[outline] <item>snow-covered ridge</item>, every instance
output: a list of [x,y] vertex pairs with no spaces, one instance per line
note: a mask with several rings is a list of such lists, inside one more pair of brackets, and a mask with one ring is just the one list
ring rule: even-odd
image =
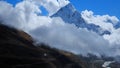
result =
[[82,28],[86,28],[91,31],[95,32],[100,35],[109,34],[110,34],[110,32],[106,30],[104,30],[98,25],[93,24],[91,23],[87,23],[84,19],[79,11],[78,12],[70,2],[69,4],[64,7],[63,6],[60,10],[59,8],[59,11],[51,16],[52,17],[60,17],[67,23],[74,24],[78,27]]

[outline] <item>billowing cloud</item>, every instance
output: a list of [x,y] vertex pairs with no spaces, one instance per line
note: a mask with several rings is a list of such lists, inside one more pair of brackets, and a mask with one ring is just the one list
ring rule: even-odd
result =
[[[93,53],[97,55],[107,53],[109,50],[110,52],[109,47],[110,46],[106,46],[106,45],[110,44],[100,36],[93,32],[91,32],[85,29],[80,29],[82,28],[78,29],[75,25],[68,24],[63,22],[61,18],[54,18],[53,17],[52,22],[49,26],[43,26],[31,31],[30,32],[31,35],[38,40],[40,41],[38,42],[44,42],[57,48],[58,48],[69,51],[73,52],[79,54],[77,53],[82,53],[84,55],[88,53]],[[103,48],[105,45],[106,47],[107,48]]]
[[[0,7],[1,11],[0,9],[0,15],[1,21],[5,22],[6,25],[10,25],[17,28],[22,29],[24,29],[28,31],[29,30],[34,29],[42,25],[46,25],[45,24],[47,25],[50,21],[51,19],[49,17],[45,16],[39,16],[40,12],[41,14],[41,10],[40,10],[38,5],[37,5],[33,2],[28,1],[24,1],[19,3],[14,7],[10,4],[3,1],[0,1]],[[9,9],[9,13],[8,11]]]
[[[92,53],[98,55],[98,56],[101,54],[105,54],[110,56],[112,54],[119,55],[118,53],[119,51],[119,49],[115,50],[112,48],[116,45],[113,46],[113,44],[111,45],[110,41],[107,39],[112,39],[117,37],[119,30],[115,30],[113,26],[113,24],[116,24],[118,20],[116,17],[102,16],[102,17],[98,15],[99,16],[94,16],[92,12],[89,13],[87,10],[86,13],[83,13],[87,22],[89,23],[93,23],[94,21],[94,24],[98,25],[104,29],[109,30],[111,30],[112,34],[107,36],[107,35],[103,37],[95,33],[96,32],[89,31],[86,29],[81,28],[77,28],[74,24],[68,24],[64,22],[61,18],[51,18],[48,16],[41,16],[41,12],[42,12],[39,7],[42,6],[43,6],[48,10],[50,14],[58,10],[60,7],[57,6],[66,6],[64,5],[70,2],[69,1],[63,0],[64,1],[58,0],[36,0],[34,1],[30,0],[26,0],[19,3],[14,7],[10,4],[3,1],[0,1],[0,21],[3,21],[4,24],[9,25],[10,25],[19,29],[21,29],[29,33],[35,39],[39,42],[42,42],[50,45],[50,46],[65,50],[70,51],[76,53],[80,53],[84,55],[88,53]],[[107,19],[110,19],[108,23],[106,20]],[[96,21],[92,20],[95,19]],[[116,40],[112,40],[115,41],[116,43]],[[102,24],[100,23],[101,21],[102,23]],[[51,4],[51,8],[50,6]],[[102,18],[106,18],[104,19]],[[116,47],[118,47],[117,45]],[[58,4],[59,2],[59,5]],[[54,9],[51,9],[52,8]],[[112,23],[109,23],[110,22]],[[115,36],[116,34],[116,37]],[[115,37],[112,37],[113,36]]]
[[46,8],[46,9],[49,13],[49,15],[51,15],[58,11],[61,7],[63,7],[69,3],[69,1],[67,0],[27,0],[30,1],[35,2],[37,4],[42,6]]
[[81,14],[84,19],[85,19],[86,23],[93,23],[91,24],[99,25],[102,29],[110,31],[112,33],[110,35],[108,34],[103,35],[103,38],[107,40],[109,43],[109,45],[115,53],[113,54],[116,55],[120,55],[119,51],[120,53],[120,45],[119,47],[120,43],[120,35],[119,37],[120,32],[120,28],[117,29],[114,27],[117,23],[118,25],[119,19],[118,18],[114,16],[104,15],[93,15],[95,14],[91,11],[85,10],[84,12],[83,10]]
[[85,19],[87,23],[92,23],[96,25],[98,25],[105,30],[107,30],[111,32],[111,35],[104,35],[103,37],[110,42],[110,44],[114,45],[118,44],[116,45],[120,44],[120,36],[119,38],[120,29],[119,28],[117,29],[114,28],[114,24],[115,26],[119,21],[119,19],[118,18],[114,16],[104,15],[93,15],[95,14],[91,11],[85,10],[86,11],[82,11],[82,13],[81,13],[83,18]]
[[[10,21],[11,18],[10,17],[13,12],[13,8],[14,9],[11,4],[9,4],[3,1],[0,1],[0,21],[3,21],[7,23],[5,24],[9,24],[8,21]],[[8,11],[9,9],[9,13]]]
[[84,18],[87,23],[91,23],[97,25],[99,25],[103,30],[107,30],[111,32],[115,31],[114,30],[114,25],[116,25],[119,21],[119,19],[118,18],[114,16],[104,15],[93,15],[95,14],[91,11],[85,10],[84,12],[83,10],[81,14],[83,18]]
[[[115,30],[114,31],[112,34],[108,35],[104,35],[104,38],[108,40],[110,43],[110,44],[114,45],[120,45],[120,35],[119,37],[120,32],[120,28]],[[120,47],[120,46],[119,46],[119,47]]]

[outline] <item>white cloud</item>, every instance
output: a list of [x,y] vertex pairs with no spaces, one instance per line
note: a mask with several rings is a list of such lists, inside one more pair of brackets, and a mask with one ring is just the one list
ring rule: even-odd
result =
[[[118,22],[117,21],[117,18],[115,21],[114,17],[105,16],[105,18],[104,20],[103,18],[104,16],[94,16],[92,11],[90,13],[86,11],[85,15],[86,17],[86,19],[88,22],[90,17],[90,22],[87,23],[95,22],[96,25],[100,25],[104,29],[109,29],[114,30],[113,33],[114,34],[118,36],[114,37],[116,36],[112,37],[112,34],[107,37],[104,37],[100,36],[93,32],[89,31],[86,29],[78,28],[74,25],[72,24],[68,24],[64,22],[61,18],[51,18],[48,16],[42,16],[40,15],[41,11],[39,8],[43,2],[46,6],[48,3],[48,7],[44,6],[47,8],[50,7],[51,2],[53,5],[57,6],[57,1],[53,3],[52,2],[55,0],[48,0],[48,2],[44,1],[46,0],[41,0],[42,2],[38,4],[40,4],[40,5],[36,4],[36,2],[26,0],[19,3],[14,7],[10,4],[2,1],[0,1],[0,20],[2,20],[6,25],[10,25],[23,30],[27,32],[33,36],[34,38],[40,42],[42,42],[50,44],[51,46],[65,50],[67,50],[76,53],[81,53],[85,55],[85,54],[89,53],[93,53],[97,55],[105,53],[105,54],[110,55],[109,51],[110,52],[113,53],[111,54],[118,53],[119,50],[112,50],[113,47],[111,47],[108,41],[109,38],[112,39],[117,37],[119,39],[118,34],[119,34],[119,30],[117,30],[115,31],[112,24],[107,22],[107,23],[105,22],[107,17],[114,23]],[[67,4],[69,2],[65,0],[63,2],[59,0],[62,6],[63,5]],[[55,11],[58,9],[50,9],[50,12],[48,8],[48,10],[50,13]],[[93,18],[97,21],[92,21],[94,20],[91,18]],[[101,21],[102,23],[102,24],[100,23]],[[65,3],[66,1],[67,3]],[[53,7],[52,5],[51,7]],[[9,9],[9,13],[8,11]],[[106,39],[108,40],[105,40]],[[115,41],[116,43],[116,40]]]
[[114,54],[114,57],[116,55],[120,55],[119,51],[120,53],[120,48],[119,50],[120,46],[119,47],[120,43],[120,35],[119,37],[120,32],[120,28],[116,29],[115,30],[114,25],[116,25],[119,21],[119,19],[118,18],[114,16],[104,15],[93,15],[95,14],[91,11],[85,10],[86,11],[82,11],[82,13],[81,13],[83,18],[85,19],[87,23],[92,23],[96,25],[99,25],[102,29],[110,31],[112,33],[110,35],[108,34],[103,35],[103,38],[107,40],[109,42],[109,46],[110,46],[112,50],[110,50],[115,52],[111,54]]
[[83,18],[85,19],[87,23],[92,23],[96,25],[98,25],[105,30],[107,30],[111,32],[111,34],[109,35],[104,35],[103,37],[107,40],[108,40],[111,45],[119,45],[120,43],[120,36],[119,38],[120,31],[120,27],[119,29],[115,29],[114,26],[115,25],[119,22],[119,19],[118,18],[114,16],[104,15],[93,15],[95,14],[91,11],[85,10],[86,11],[82,11],[82,13],[81,13]]
[[29,0],[27,1],[32,1],[38,4],[39,5],[44,6],[49,13],[49,15],[51,15],[58,11],[61,7],[63,7],[69,3],[69,1],[67,0]]
[[115,30],[114,31],[112,34],[108,35],[104,35],[104,38],[108,40],[110,43],[110,44],[115,45],[120,45],[120,35],[119,37],[120,32],[120,28]]
[[[42,25],[46,25],[50,23],[49,22],[52,20],[48,17],[44,16],[39,16],[40,12],[41,14],[41,9],[40,11],[39,6],[34,3],[35,2],[25,1],[21,2],[16,5],[15,8],[10,4],[3,1],[0,1],[0,10],[1,8],[0,13],[0,17],[3,22],[5,22],[6,25],[10,25],[20,29],[23,29],[27,31],[33,29],[34,29]],[[8,11],[9,9],[9,13]]]
[[[20,18],[21,16],[23,21],[24,19],[24,24],[22,25],[26,25],[22,28],[29,30],[34,29],[41,26],[42,25],[46,25],[50,23],[51,19],[49,17],[45,16],[40,16],[39,14],[41,13],[41,9],[40,11],[38,4],[37,6],[34,2],[27,1],[23,1],[23,2],[17,4],[15,8],[17,11],[15,11],[19,14]],[[27,28],[26,26],[27,24]]]
[[[109,44],[106,40],[102,39],[104,38],[100,36],[93,32],[91,32],[85,29],[78,29],[75,25],[69,24],[64,23],[61,18],[52,18],[52,23],[48,26],[42,26],[34,30],[30,31],[30,34],[35,38],[41,42],[44,42],[54,47],[69,51],[79,54],[78,53],[84,54],[82,55],[86,55],[88,53],[92,53],[97,55],[102,54],[108,54],[109,50],[110,52],[109,48],[110,50],[109,46],[106,46],[107,45]],[[105,45],[106,47],[105,49],[104,47]]]
[[[3,1],[0,1],[0,20],[9,20],[11,18],[9,17],[13,11],[13,9],[12,5],[7,3]],[[9,9],[9,13],[8,11]],[[7,24],[9,24],[8,22]]]
[[91,11],[85,10],[84,12],[83,10],[81,14],[82,16],[86,21],[88,23],[92,23],[96,25],[99,25],[103,30],[107,30],[111,32],[115,31],[114,30],[114,25],[116,25],[119,21],[119,19],[118,18],[114,16],[104,15],[93,15],[95,14]]

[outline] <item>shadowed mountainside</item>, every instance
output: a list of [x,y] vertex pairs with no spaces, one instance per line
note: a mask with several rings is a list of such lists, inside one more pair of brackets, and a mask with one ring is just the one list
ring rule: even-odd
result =
[[4,25],[0,24],[0,68],[85,68],[84,65],[84,63],[75,55],[71,53],[56,49],[43,44],[36,44],[36,45],[32,43],[34,42],[30,35],[29,35],[26,33],[20,30],[15,29],[10,27],[8,27]]

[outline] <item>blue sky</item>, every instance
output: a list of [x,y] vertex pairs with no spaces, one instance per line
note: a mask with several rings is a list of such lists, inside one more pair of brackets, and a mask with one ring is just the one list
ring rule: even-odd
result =
[[[120,0],[70,0],[73,5],[74,5],[76,9],[80,11],[80,12],[87,9],[87,10],[91,10],[97,15],[101,15],[108,14],[112,16],[117,16],[120,20],[120,9],[119,5],[120,7],[119,3],[120,5]],[[5,0],[8,2],[13,4],[14,5],[19,2],[23,0]],[[44,11],[43,14],[46,15],[47,13],[43,7],[40,8]]]
[[19,2],[23,0],[4,0],[14,5]]
[[88,10],[92,10],[95,14],[100,15],[102,15],[107,14],[117,16],[120,20],[120,0],[70,0],[71,2],[76,8],[77,9],[80,11],[87,9]]

